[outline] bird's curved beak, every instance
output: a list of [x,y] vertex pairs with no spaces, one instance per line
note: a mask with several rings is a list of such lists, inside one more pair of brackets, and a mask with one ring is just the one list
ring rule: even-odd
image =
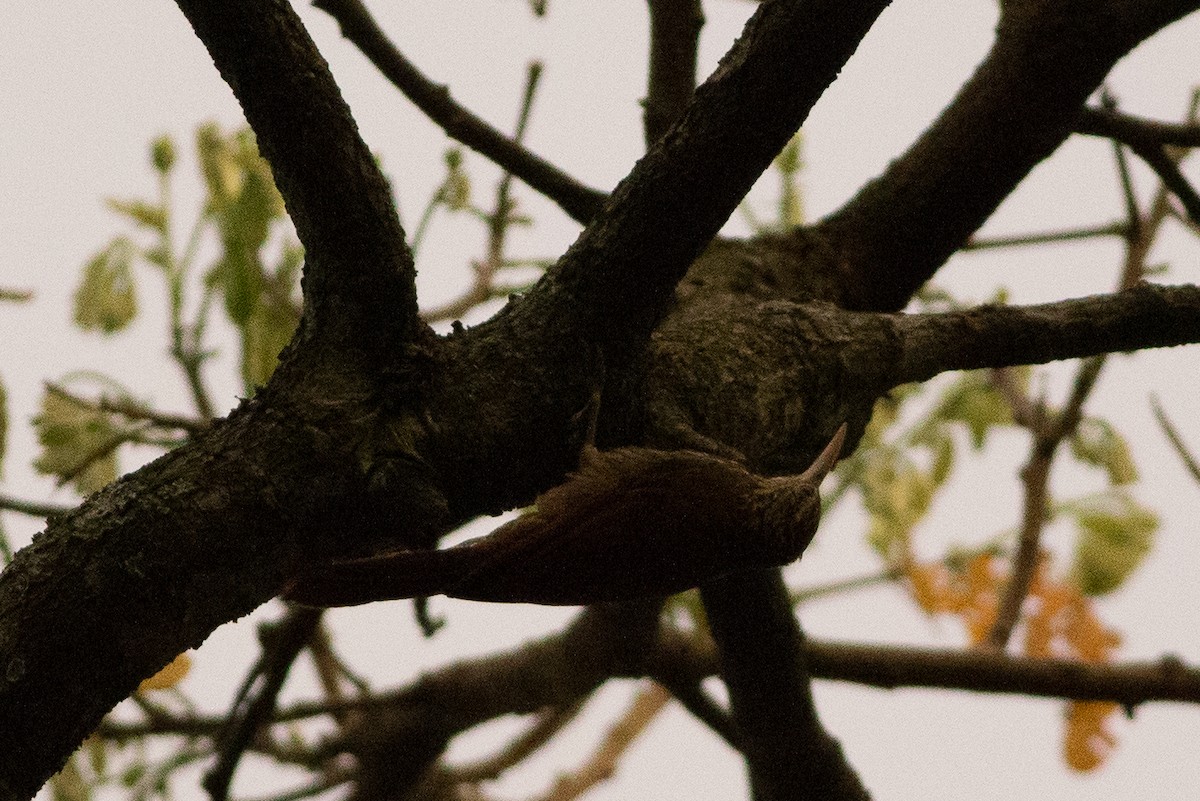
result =
[[802,481],[810,482],[815,485],[819,485],[824,478],[833,468],[839,459],[844,442],[847,429],[847,424],[843,423],[838,429],[828,444],[809,467],[799,477]]

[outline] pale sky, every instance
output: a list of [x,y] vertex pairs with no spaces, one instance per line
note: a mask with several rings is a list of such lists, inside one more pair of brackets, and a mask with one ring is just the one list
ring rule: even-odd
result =
[[[129,333],[107,340],[71,329],[69,304],[83,261],[124,227],[101,198],[151,195],[155,183],[145,155],[151,138],[169,132],[181,142],[180,202],[196,204],[190,137],[198,122],[217,118],[227,129],[240,123],[240,111],[176,7],[166,0],[19,3],[6,0],[0,34],[0,98],[4,107],[0,161],[0,287],[35,291],[34,303],[0,305],[0,376],[9,391],[10,429],[2,490],[24,497],[70,503],[74,498],[28,468],[37,446],[27,420],[36,410],[42,380],[100,367],[164,410],[186,410],[186,390],[166,356],[161,288],[147,268],[140,276],[142,316]],[[1080,779],[1061,765],[1061,702],[916,690],[889,692],[818,682],[819,711],[877,798],[1196,798],[1200,788],[1194,745],[1200,737],[1200,711],[1182,706],[1148,705],[1117,728],[1121,743],[1107,767]],[[534,21],[522,0],[369,3],[402,51],[464,103],[506,131],[512,127],[529,58],[547,63],[527,144],[596,188],[610,188],[640,153],[646,34],[644,3],[627,0],[590,4],[551,0],[549,17]],[[888,10],[806,125],[806,205],[812,217],[831,211],[900,152],[949,99],[989,46],[996,4],[988,0],[909,0]],[[1200,495],[1152,421],[1146,397],[1153,390],[1200,451],[1195,348],[1112,359],[1088,410],[1115,420],[1130,439],[1143,479],[1134,492],[1163,517],[1155,552],[1124,589],[1099,603],[1104,619],[1126,636],[1121,659],[1154,659],[1167,652],[1200,664],[1196,585],[1200,564],[1194,521]],[[385,604],[330,613],[345,656],[385,688],[458,655],[496,650],[562,624],[574,611],[440,602],[452,625],[429,644],[419,642],[406,604]],[[445,140],[340,37],[330,18],[305,6],[300,10],[358,119],[364,137],[392,178],[408,230],[441,175]],[[746,797],[740,760],[677,707],[671,707],[623,761],[616,777],[587,797],[601,801],[636,798],[716,800]],[[965,297],[986,300],[1002,282],[1015,302],[1037,302],[1107,291],[1116,281],[1121,247],[1110,242],[957,257],[937,280]],[[1030,178],[987,226],[988,233],[1015,233],[1110,221],[1123,213],[1108,143],[1076,137]],[[1016,525],[1027,434],[999,435],[988,457],[965,467],[918,534],[919,551],[933,557],[948,543],[978,543]],[[811,637],[956,646],[963,640],[955,620],[929,620],[896,588],[881,588],[807,606],[800,617]],[[1109,84],[1128,112],[1178,120],[1200,75],[1200,18],[1194,17],[1150,41],[1118,66]],[[223,707],[253,656],[253,622],[278,614],[268,606],[247,621],[223,627],[199,650],[185,688],[214,710]],[[879,566],[864,542],[865,519],[850,507],[825,522],[814,547],[790,575],[796,587],[862,574]],[[429,305],[453,295],[483,240],[479,227],[442,219],[433,226],[419,264],[422,301]],[[579,762],[623,702],[627,686],[604,690],[591,720],[494,792],[501,799],[525,798]],[[578,228],[530,191],[519,198],[537,225],[513,237],[512,255],[554,256],[569,244]],[[710,71],[754,5],[736,0],[708,0],[700,72]],[[1174,229],[1152,261],[1170,262],[1166,283],[1200,282],[1196,244]],[[1063,498],[1100,488],[1102,478],[1061,462],[1053,478],[1054,493]],[[228,358],[208,371],[224,410],[236,403],[236,366]],[[234,788],[240,796],[267,796],[280,778],[243,769]],[[494,172],[473,154],[466,163],[483,197],[490,197]],[[36,530],[36,523],[5,512],[4,526],[18,546]],[[1050,398],[1061,399],[1070,368],[1042,370]],[[302,664],[284,697],[300,697],[311,684]],[[1069,554],[1071,532],[1052,526],[1048,544]],[[1141,199],[1149,199],[1154,180],[1137,164]],[[485,751],[499,741],[495,729],[470,738]],[[194,783],[177,787],[179,799],[205,798]],[[765,210],[774,187],[764,187],[757,208]]]

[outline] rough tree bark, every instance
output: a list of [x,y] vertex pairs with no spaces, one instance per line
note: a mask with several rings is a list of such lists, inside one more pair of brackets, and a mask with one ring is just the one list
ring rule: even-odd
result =
[[[394,546],[426,547],[458,521],[514,507],[559,481],[572,465],[582,434],[575,420],[605,365],[599,443],[680,447],[705,437],[738,448],[760,472],[785,472],[806,465],[844,420],[855,442],[881,392],[950,369],[1040,362],[1101,352],[1200,341],[1200,289],[1146,287],[1071,304],[910,317],[894,314],[1038,163],[1068,137],[1086,99],[1120,57],[1161,27],[1200,6],[1179,0],[1007,0],[992,54],[924,138],[844,208],[814,227],[744,242],[709,242],[831,82],[888,0],[775,0],[761,5],[738,42],[537,287],[477,328],[438,339],[418,320],[411,257],[384,184],[323,61],[285,0],[177,0],[254,126],[306,250],[304,320],[268,387],[187,445],[119,481],[51,524],[0,576],[0,798],[29,798],[113,706],[175,655],[274,596],[307,563]],[[808,674],[793,616],[773,599],[771,575],[747,575],[705,599],[729,625],[720,638],[737,643],[739,603],[755,625],[775,632],[754,667],[734,649],[721,652],[729,677],[765,667],[804,710]],[[791,774],[770,773],[764,760],[805,747],[762,716],[769,705],[735,696],[735,723],[762,736],[746,751],[758,799],[800,797],[795,783],[832,774],[830,797],[857,797],[860,788],[812,716],[808,746],[825,761]],[[449,736],[427,736],[414,771],[431,763]],[[598,610],[581,622],[611,628],[613,610]],[[572,196],[577,218],[594,212],[586,192]],[[1024,333],[1000,350],[991,338],[998,329]],[[356,751],[366,764],[381,742],[381,734]],[[609,675],[630,670],[628,655],[615,654]]]

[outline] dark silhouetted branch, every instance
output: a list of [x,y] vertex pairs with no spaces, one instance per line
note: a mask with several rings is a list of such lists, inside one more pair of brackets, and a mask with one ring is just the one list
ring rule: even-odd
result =
[[703,11],[699,0],[648,0],[650,23],[650,48],[647,96],[644,105],[644,130],[646,143],[648,147],[661,137],[682,112],[695,89],[698,40],[704,21]]
[[1193,123],[1172,123],[1138,117],[1111,109],[1088,106],[1081,111],[1074,128],[1075,133],[1110,138],[1131,146],[1138,145],[1190,147],[1200,147],[1200,125]]
[[229,715],[226,725],[216,738],[217,761],[204,777],[203,785],[214,801],[226,801],[234,770],[258,729],[271,722],[279,694],[294,661],[316,631],[322,614],[320,610],[292,608],[281,622],[269,628],[263,644],[264,653],[252,671]]
[[309,330],[368,351],[394,349],[397,342],[410,341],[419,329],[413,265],[387,184],[365,143],[326,65],[291,6],[282,0],[177,0],[179,5],[241,104],[273,173],[306,254],[304,287]]
[[435,83],[422,74],[387,38],[360,0],[315,0],[314,5],[337,20],[343,34],[412,102],[451,137],[485,156],[555,202],[576,221],[585,224],[599,211],[606,197],[605,193],[585,186],[507,137],[455,101],[446,86]]
[[1035,165],[1050,155],[1076,128],[1081,107],[1119,58],[1156,31],[1199,7],[1200,3],[1177,0],[1131,3],[1126,0],[1110,0],[1089,4],[1006,3],[991,52],[949,106],[916,143],[846,205],[818,225],[841,256],[845,304],[852,308],[884,311],[902,309],[914,293],[974,233]]
[[1200,342],[1200,287],[1191,285],[1167,286],[1144,283],[1118,293],[1030,306],[984,306],[962,312],[904,315],[894,319],[904,339],[904,356],[898,373],[902,381],[923,381],[944,371],[1031,364],[1117,352],[1179,345]]
[[777,569],[734,574],[700,588],[711,633],[717,645],[721,676],[727,687],[738,737],[749,771],[754,801],[782,801],[786,799],[820,799],[827,801],[868,798],[865,788],[843,755],[840,745],[823,729],[813,703],[804,639],[792,610],[790,597]]

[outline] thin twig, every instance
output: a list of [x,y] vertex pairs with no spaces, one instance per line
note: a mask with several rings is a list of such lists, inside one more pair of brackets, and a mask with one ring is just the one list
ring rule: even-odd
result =
[[1131,149],[1155,172],[1164,185],[1179,199],[1191,221],[1200,224],[1200,195],[1182,173],[1177,165],[1177,161],[1171,158],[1161,146],[1151,147],[1131,145]]
[[[310,640],[321,618],[321,610],[293,607],[283,621],[272,629],[273,640],[263,646],[266,650],[252,671],[239,701],[230,711],[228,722],[216,739],[217,761],[204,777],[203,786],[214,801],[225,801],[234,772],[240,759],[257,731],[272,718],[279,693],[295,659]],[[257,695],[250,697],[248,688],[257,684],[259,688]]]
[[447,87],[433,82],[420,72],[387,38],[360,0],[315,0],[313,5],[329,14],[338,22],[344,37],[350,41],[412,102],[451,137],[485,156],[555,202],[577,222],[586,223],[597,213],[607,197],[606,193],[587,187],[506,137],[483,120],[453,100]]
[[548,707],[537,714],[532,724],[495,754],[473,763],[449,769],[455,782],[472,784],[494,779],[520,763],[547,743],[567,725],[576,718],[583,707],[585,699],[580,699],[566,708]]
[[996,617],[987,635],[986,644],[998,651],[1003,651],[1020,617],[1021,611],[1031,586],[1040,551],[1040,538],[1046,514],[1048,480],[1054,450],[1040,434],[1035,433],[1035,442],[1030,460],[1020,474],[1025,490],[1022,519],[1017,549],[1010,571],[1010,577],[998,607]]
[[1081,112],[1075,127],[1075,132],[1086,135],[1107,137],[1124,143],[1130,146],[1146,144],[1158,146],[1200,147],[1200,126],[1194,122],[1172,123],[1138,117],[1120,112],[1113,108],[1086,107]]
[[[1082,409],[1108,358],[1104,353],[1086,359],[1079,365],[1070,395],[1062,411],[1050,418],[1043,413],[1029,414],[1027,404],[1020,401],[1015,385],[1010,382],[1001,387],[1007,396],[1019,400],[1013,405],[1014,417],[1031,431],[1033,439],[1029,461],[1021,473],[1025,494],[1021,528],[1009,578],[985,642],[989,647],[1003,651],[1018,621],[1036,571],[1041,549],[1040,542],[1049,500],[1048,480],[1055,454],[1062,441],[1074,434],[1082,418]],[[1161,190],[1149,214],[1143,215],[1134,192],[1131,175],[1121,145],[1114,142],[1114,155],[1128,219],[1126,230],[1126,257],[1119,281],[1119,289],[1128,289],[1140,282],[1145,270],[1145,259],[1161,227]]]
[[962,249],[968,251],[1020,246],[1030,246],[1112,236],[1126,237],[1127,222],[1113,222],[1106,224],[1087,227],[1009,236],[983,237],[972,237]]
[[[472,263],[473,279],[471,286],[459,297],[439,307],[426,311],[421,315],[427,323],[459,318],[476,306],[494,297],[496,293],[494,285],[495,274],[504,266],[504,248],[507,230],[512,224],[513,203],[511,196],[512,172],[505,171],[497,185],[494,209],[488,217],[489,238],[486,259]],[[529,64],[524,92],[513,140],[518,145],[523,142],[532,110],[533,102],[542,71],[542,65],[535,61]]]
[[658,671],[651,677],[667,689],[671,694],[684,708],[718,735],[729,745],[736,750],[741,749],[741,738],[729,712],[705,691],[699,679],[676,676],[664,671]]
[[1164,433],[1189,472],[1198,483],[1200,483],[1200,464],[1190,452],[1176,428],[1166,414],[1160,403],[1158,396],[1153,394],[1149,398],[1155,416]]
[[639,691],[625,713],[609,731],[599,746],[582,766],[574,772],[560,777],[549,792],[538,801],[571,801],[612,776],[621,758],[670,699],[670,694],[658,683],[650,683]]
[[130,399],[112,397],[105,395],[94,401],[71,392],[61,385],[47,381],[45,385],[47,390],[83,408],[99,412],[120,414],[130,420],[145,421],[164,428],[177,429],[193,433],[208,427],[208,422],[189,416],[156,411]]
[[858,590],[896,581],[904,575],[904,569],[900,567],[890,567],[883,570],[861,576],[838,580],[794,590],[790,593],[793,604],[801,604],[850,591]]
[[679,117],[695,90],[698,40],[705,19],[699,0],[648,0],[650,24],[650,46],[647,96],[644,105],[644,133],[647,148],[659,139]]
[[48,517],[66,514],[71,511],[74,507],[63,505],[23,500],[0,492],[0,509],[11,511],[35,517]]

